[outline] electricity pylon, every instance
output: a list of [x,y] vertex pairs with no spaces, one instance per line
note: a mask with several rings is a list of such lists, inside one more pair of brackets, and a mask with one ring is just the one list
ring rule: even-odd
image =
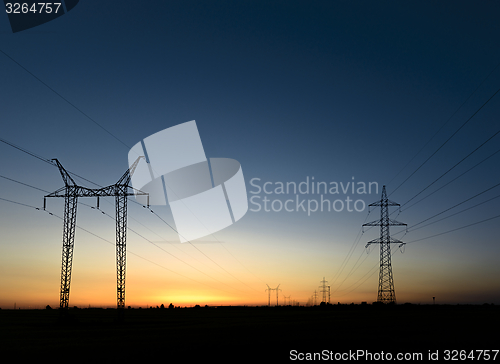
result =
[[322,281],[321,280],[322,285],[318,287],[322,289],[319,291],[323,293],[322,303],[323,302],[328,303],[329,303],[329,299],[328,302],[327,302],[326,295],[328,291],[329,293],[329,286],[326,285],[327,282],[324,277]]
[[264,291],[268,291],[268,307],[270,307],[270,296],[271,292],[273,289],[269,287],[270,286],[266,284],[268,288]]
[[99,197],[115,196],[116,206],[116,253],[117,275],[117,308],[123,309],[125,305],[125,283],[126,249],[127,205],[127,196],[138,195],[149,195],[141,191],[129,192],[129,188],[130,178],[142,157],[139,157],[130,168],[124,174],[116,184],[97,189],[92,189],[77,185],[73,179],[60,163],[57,159],[53,159],[59,170],[63,179],[65,186],[50,194],[44,197],[44,209],[45,209],[47,197],[64,197],[65,201],[63,229],[62,266],[61,271],[60,294],[60,309],[68,309],[75,235],[76,223],[77,205],[79,197],[97,197],[97,207],[99,207]]
[[278,295],[280,290],[281,292],[281,289],[279,289],[280,284],[275,288],[270,288],[269,285],[266,284],[268,288],[264,291],[268,291],[268,306],[270,306],[270,299],[271,291],[273,290],[277,291],[276,292],[277,303],[276,306],[278,306]]
[[280,284],[275,288],[276,292],[276,297],[277,301],[276,306],[280,306],[278,304],[278,302],[279,291],[281,291],[281,289],[279,289]]
[[381,210],[380,219],[369,223],[364,224],[361,226],[380,226],[380,238],[371,241],[367,243],[366,247],[372,244],[380,243],[380,262],[379,281],[377,302],[388,303],[396,303],[396,299],[393,278],[391,259],[391,245],[392,243],[403,245],[404,243],[396,239],[390,237],[389,226],[406,226],[407,224],[396,221],[389,218],[389,206],[400,206],[398,203],[388,200],[385,186],[383,186],[381,200],[371,204],[368,206],[380,206]]
[[316,306],[317,304],[317,292],[315,289],[313,296],[312,295],[313,301],[313,305]]
[[284,306],[286,306],[286,301],[288,298],[288,305],[292,304],[289,302],[291,302],[290,299],[291,296],[284,296]]

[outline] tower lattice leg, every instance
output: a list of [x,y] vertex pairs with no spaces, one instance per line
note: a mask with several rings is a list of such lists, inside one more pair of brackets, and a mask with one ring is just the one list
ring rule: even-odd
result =
[[127,216],[127,197],[119,195],[115,197],[116,205],[115,203],[116,213],[116,257],[117,279],[117,308],[122,310],[125,306],[125,288],[126,266],[126,250]]
[[60,308],[64,309],[68,309],[70,287],[74,244],[76,225],[77,201],[77,196],[67,196],[65,200],[63,235],[62,260],[60,294]]
[[380,258],[379,286],[378,291],[378,296],[377,301],[385,303],[396,303],[395,293],[392,270],[391,258],[391,254],[390,243],[381,243],[380,246],[381,251]]

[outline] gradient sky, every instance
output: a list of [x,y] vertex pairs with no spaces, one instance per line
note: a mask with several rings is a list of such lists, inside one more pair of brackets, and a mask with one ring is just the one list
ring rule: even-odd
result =
[[[327,195],[325,199],[362,199],[367,205],[378,200],[384,184],[391,199],[403,205],[396,219],[412,226],[500,183],[500,153],[477,165],[500,148],[498,134],[412,201],[411,199],[499,130],[500,94],[494,97],[434,155],[437,150],[500,88],[499,3],[492,1],[394,2],[350,1],[286,1],[146,2],[85,0],[62,18],[13,35],[6,15],[0,16],[1,138],[46,158],[58,158],[67,169],[101,185],[113,184],[126,170],[129,147],[160,130],[195,119],[207,157],[230,157],[240,161],[250,197],[254,196],[253,177],[265,182],[303,182],[307,178],[327,182],[378,182],[378,193]],[[332,287],[332,302],[346,303],[377,300],[379,246],[364,251],[365,243],[379,236],[377,227],[360,235],[362,223],[379,219],[379,210],[356,212],[248,212],[238,223],[190,245],[178,243],[178,236],[168,225],[139,205],[129,204],[126,306],[217,304],[267,304],[266,284],[283,290],[278,294],[306,305],[324,277]],[[500,199],[489,200],[500,194],[499,186],[423,224],[434,221],[480,203],[484,203],[440,222],[394,236],[408,243],[403,254],[396,250],[392,258],[397,302],[438,303],[500,303],[500,280],[498,218],[433,238],[418,240],[497,216]],[[62,220],[41,211],[0,200],[0,308],[58,306],[61,253]],[[70,306],[116,306],[115,221],[82,203],[78,208],[78,227],[76,234]],[[0,142],[1,175],[52,192],[64,185],[56,168]],[[0,197],[41,208],[45,193],[0,177]],[[55,215],[63,217],[63,199],[49,199],[47,209]],[[170,224],[174,224],[168,205],[151,208]],[[476,167],[417,205],[411,205],[473,167]],[[101,210],[114,217],[113,199],[101,202]],[[270,194],[268,199],[286,201],[297,196]],[[320,194],[297,195],[301,199],[320,199]],[[96,199],[79,199],[92,207]],[[405,231],[396,226],[390,232]]]

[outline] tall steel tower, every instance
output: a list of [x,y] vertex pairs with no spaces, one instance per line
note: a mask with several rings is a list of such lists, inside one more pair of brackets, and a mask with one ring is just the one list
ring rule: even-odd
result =
[[276,306],[278,306],[278,295],[280,290],[281,292],[281,289],[279,289],[280,284],[275,288],[270,288],[269,285],[266,284],[268,288],[264,291],[268,291],[268,305],[270,308],[270,297],[271,291],[275,290],[276,291],[276,295],[277,301]]
[[62,263],[60,289],[60,309],[68,309],[75,234],[76,225],[77,203],[79,197],[97,197],[97,205],[99,208],[99,197],[114,196],[116,201],[116,256],[117,278],[117,308],[123,309],[125,305],[125,275],[126,253],[127,209],[127,197],[133,195],[146,195],[148,194],[137,190],[135,192],[129,192],[129,188],[130,178],[142,157],[139,157],[134,163],[114,185],[109,186],[97,189],[92,189],[84,187],[78,185],[60,163],[57,159],[53,160],[58,167],[64,182],[65,186],[54,192],[44,197],[44,210],[46,205],[45,198],[50,197],[65,197],[63,232]]
[[322,289],[319,291],[323,293],[323,295],[322,302],[329,303],[330,303],[328,298],[328,302],[326,296],[329,291],[329,285],[328,287],[326,283],[329,282],[325,280],[325,278],[324,276],[322,282],[321,280],[322,286],[320,286],[318,287]]
[[404,243],[396,239],[390,237],[389,226],[406,226],[407,224],[396,221],[389,218],[389,206],[401,206],[393,201],[388,200],[385,185],[383,187],[381,200],[371,204],[368,206],[380,206],[381,209],[380,220],[364,224],[361,226],[380,226],[380,238],[371,241],[367,243],[366,247],[376,243],[380,244],[380,261],[379,282],[377,302],[388,303],[396,303],[396,299],[393,278],[391,259],[391,244],[398,244],[403,245]]

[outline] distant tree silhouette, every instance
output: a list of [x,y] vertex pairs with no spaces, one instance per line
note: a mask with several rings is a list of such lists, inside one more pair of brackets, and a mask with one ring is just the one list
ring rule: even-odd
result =
[[161,303],[160,309],[164,309],[165,308],[163,303],[162,305]]
[[172,303],[171,302],[168,308],[170,309],[173,309],[174,307]]
[[46,308],[47,310],[51,310],[52,309],[50,305],[47,305]]

